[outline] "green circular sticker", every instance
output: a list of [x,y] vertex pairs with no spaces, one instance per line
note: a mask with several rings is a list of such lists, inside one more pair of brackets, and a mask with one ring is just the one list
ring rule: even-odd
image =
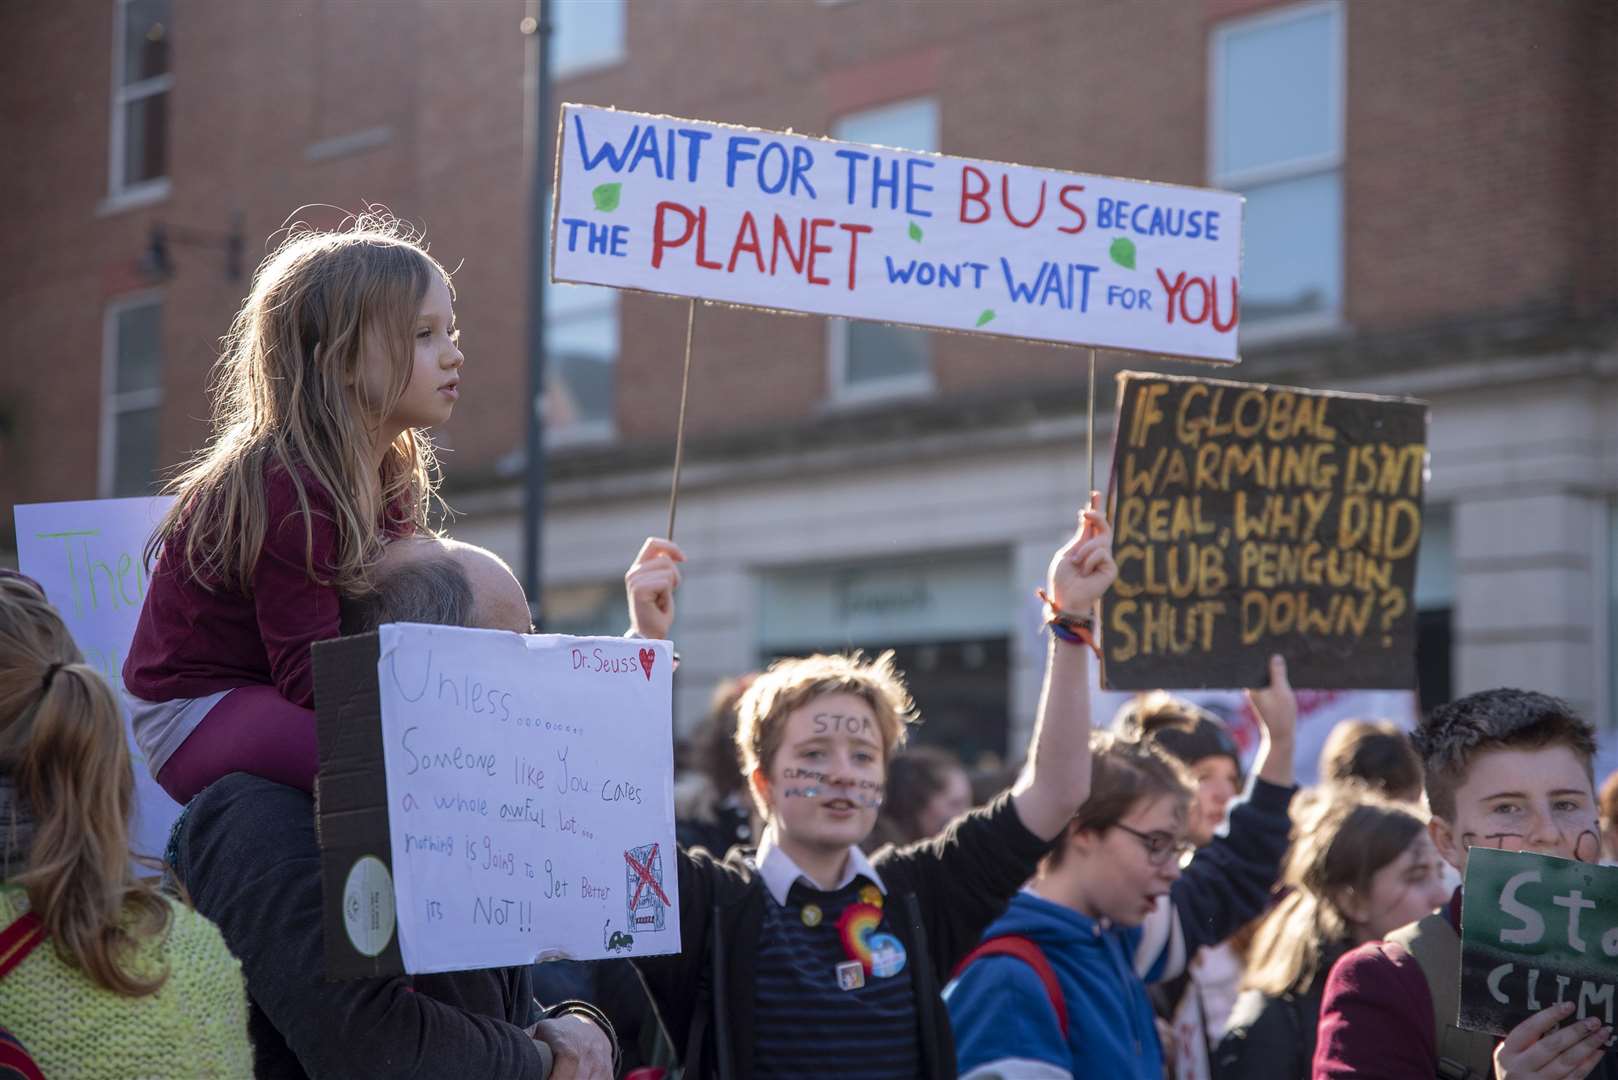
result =
[[381,859],[368,855],[358,859],[348,873],[343,893],[343,915],[346,932],[355,950],[367,957],[376,957],[386,948],[394,933],[395,921],[395,898],[390,872]]

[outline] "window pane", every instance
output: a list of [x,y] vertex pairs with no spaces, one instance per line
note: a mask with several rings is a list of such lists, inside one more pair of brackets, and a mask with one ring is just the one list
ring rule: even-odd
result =
[[[845,387],[927,374],[930,348],[926,332],[871,323],[834,320],[830,333],[845,335],[846,359],[842,376]],[[918,151],[936,151],[939,147],[939,114],[936,100],[929,97],[900,102],[844,116],[834,126],[833,133],[836,138]]]
[[160,409],[154,408],[131,410],[114,414],[114,442],[113,497],[150,495],[158,463],[158,421]]
[[619,348],[617,305],[611,290],[590,289],[606,307],[591,314],[559,317],[551,320],[547,330],[548,362],[547,423],[557,429],[580,423],[611,423],[614,417],[614,367]]
[[551,359],[554,378],[548,388],[547,401],[547,422],[558,429],[579,424],[611,423],[613,419],[614,366],[610,360],[585,354],[553,353]]
[[938,151],[938,107],[935,99],[923,98],[894,104],[849,115],[837,121],[833,133],[836,138],[918,151]]
[[166,176],[167,92],[146,96],[124,105],[125,124],[124,169],[121,186],[129,186]]
[[1221,114],[1216,120],[1219,137],[1213,171],[1218,175],[1312,157],[1341,149],[1334,143],[1338,128],[1334,116],[1333,60],[1340,19],[1335,7],[1304,17],[1261,23],[1250,28],[1224,31],[1221,39]]
[[130,0],[124,7],[124,48],[122,84],[126,85],[167,73],[170,69],[170,24],[171,14],[169,0]]
[[840,320],[847,333],[847,359],[844,378],[848,386],[924,375],[928,372],[929,342],[926,332],[876,323]]
[[625,0],[549,0],[550,16],[554,26],[553,51],[554,77],[561,78],[580,70],[616,62],[625,56]]
[[586,313],[599,313],[614,306],[617,293],[614,289],[600,286],[554,283],[549,286],[546,296],[546,314],[548,322],[554,323]]
[[1268,318],[1335,312],[1340,308],[1342,283],[1342,198],[1340,170],[1248,189],[1244,227],[1244,258],[1241,279],[1241,322],[1254,325]]
[[153,303],[124,309],[116,317],[116,354],[114,392],[120,394],[135,391],[158,389],[161,385],[161,305]]

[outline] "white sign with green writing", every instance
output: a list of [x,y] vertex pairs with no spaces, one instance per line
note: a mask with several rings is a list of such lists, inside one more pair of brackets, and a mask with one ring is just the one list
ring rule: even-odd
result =
[[[172,502],[167,496],[19,505],[14,508],[20,570],[40,583],[63,618],[87,662],[99,670],[122,699],[123,692],[122,667],[149,584],[150,572],[143,559],[144,547]],[[130,840],[137,854],[160,857],[165,850],[169,830],[180,809],[156,783],[130,733],[129,743],[134,761],[137,808]]]

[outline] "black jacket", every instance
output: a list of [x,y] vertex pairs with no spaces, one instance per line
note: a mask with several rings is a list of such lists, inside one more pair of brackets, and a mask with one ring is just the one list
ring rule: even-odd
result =
[[1249,989],[1240,994],[1225,1033],[1213,1055],[1212,1070],[1215,1080],[1309,1080],[1316,1043],[1317,1025],[1329,969],[1347,949],[1346,943],[1327,949],[1308,990],[1274,997]]
[[[924,1076],[949,1080],[957,1075],[953,1039],[940,991],[954,969],[1032,873],[1051,845],[1024,828],[1007,792],[986,807],[959,817],[938,837],[903,848],[885,847],[871,858],[886,887],[891,930],[904,946],[917,1007]],[[703,851],[679,854],[681,954],[635,959],[687,1068],[687,1080],[749,1080],[754,1074],[754,970],[768,893],[747,852],[737,849],[722,863]]]
[[261,1079],[382,1078],[478,1076],[543,1080],[550,1074],[550,1049],[532,1040],[522,1029],[539,1018],[527,967],[327,982],[324,977],[320,854],[315,834],[313,802],[308,793],[238,772],[225,777],[198,794],[177,824],[170,850],[175,873],[185,885],[197,910],[218,925],[229,948],[241,961],[250,999],[249,1031],[255,1045],[255,1075]]

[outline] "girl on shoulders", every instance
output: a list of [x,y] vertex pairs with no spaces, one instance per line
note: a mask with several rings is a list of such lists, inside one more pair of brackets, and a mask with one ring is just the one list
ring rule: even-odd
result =
[[251,292],[227,336],[218,369],[211,441],[171,485],[176,501],[147,549],[157,563],[122,676],[131,700],[135,738],[158,782],[180,803],[228,772],[244,771],[310,791],[317,765],[310,644],[338,636],[340,598],[364,594],[387,539],[429,531],[428,509],[438,483],[432,445],[423,429],[447,422],[458,399],[462,365],[448,273],[401,224],[381,214],[366,214],[339,231],[296,230],[256,271]]

